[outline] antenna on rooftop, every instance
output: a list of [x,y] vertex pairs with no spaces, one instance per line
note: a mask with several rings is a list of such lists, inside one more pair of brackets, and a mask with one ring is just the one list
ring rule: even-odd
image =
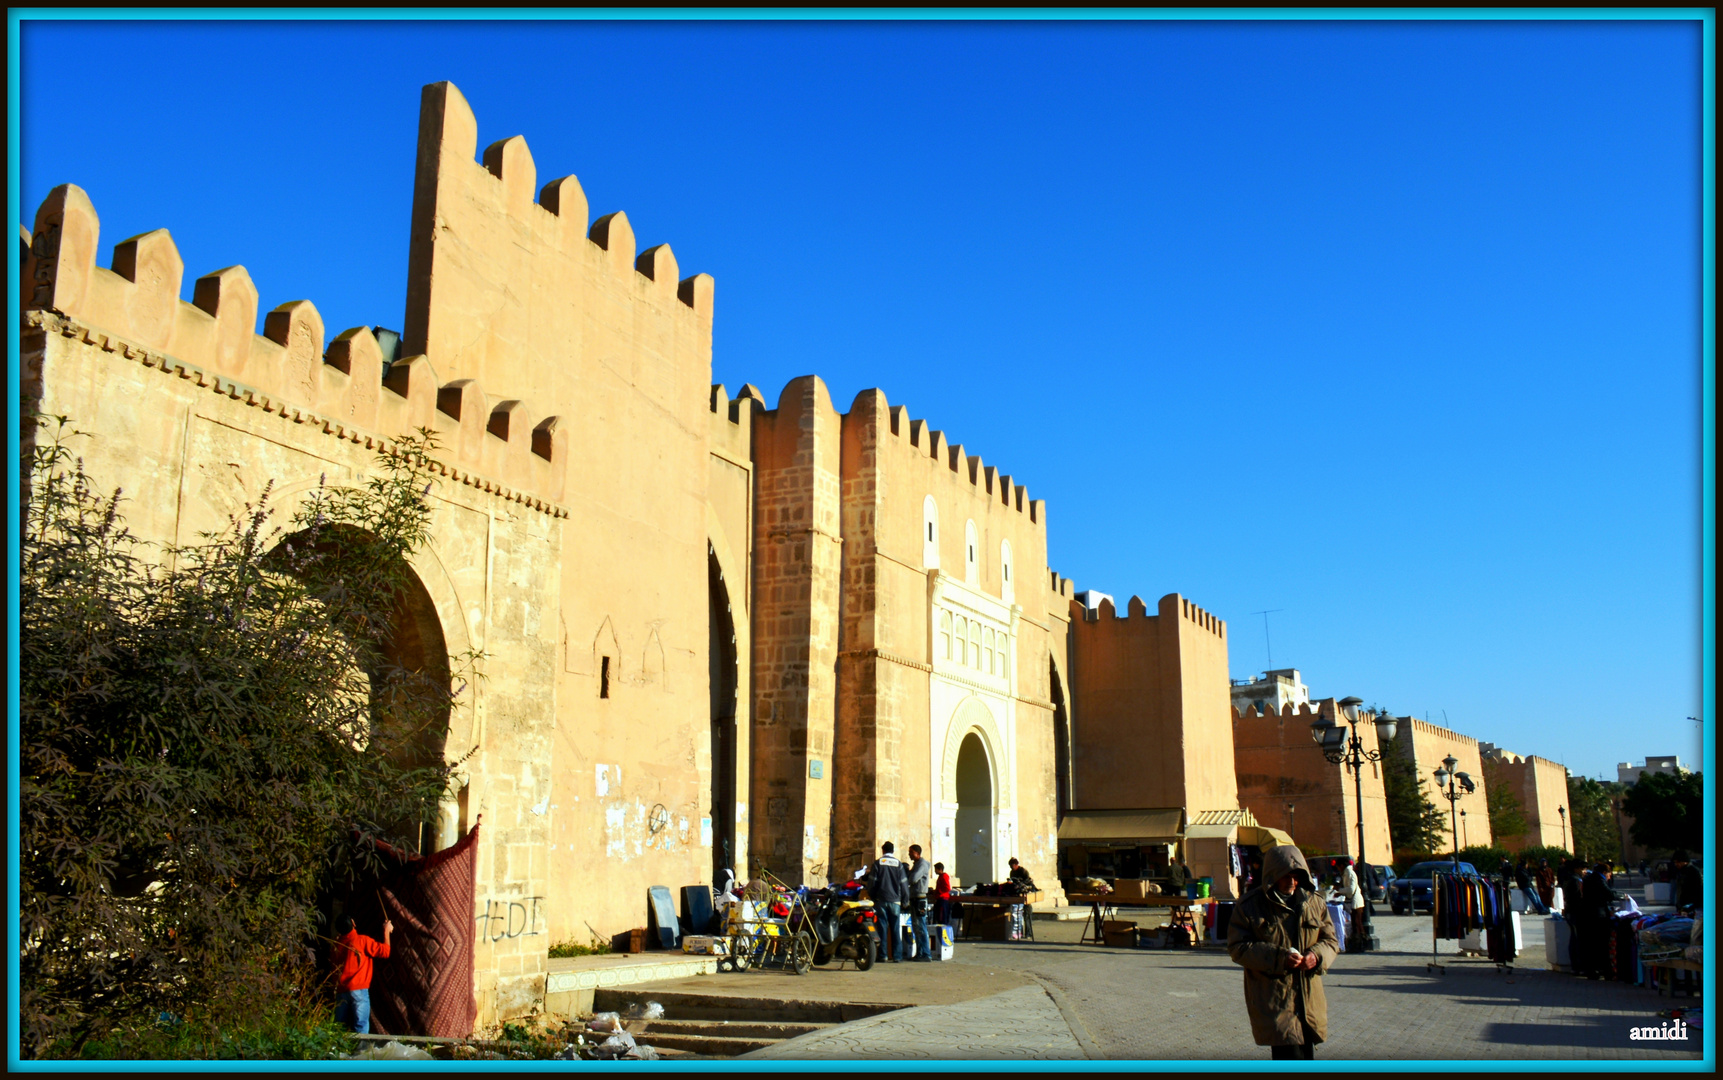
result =
[[1267,649],[1268,665],[1264,672],[1273,670],[1271,644],[1269,634],[1269,626],[1268,615],[1285,609],[1269,609],[1264,611],[1255,612],[1251,614],[1261,614],[1264,618],[1265,640],[1265,648]]

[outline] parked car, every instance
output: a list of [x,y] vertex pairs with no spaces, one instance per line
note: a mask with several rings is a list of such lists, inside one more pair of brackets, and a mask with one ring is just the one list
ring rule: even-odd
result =
[[[1453,860],[1436,860],[1417,863],[1394,882],[1390,895],[1391,910],[1396,914],[1414,913],[1420,908],[1428,910],[1433,906],[1433,876],[1435,872],[1452,873],[1455,867]],[[1469,862],[1462,862],[1457,865],[1461,874],[1477,874],[1476,869]]]

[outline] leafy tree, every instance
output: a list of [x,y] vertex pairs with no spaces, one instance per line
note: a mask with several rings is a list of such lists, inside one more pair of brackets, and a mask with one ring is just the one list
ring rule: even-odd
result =
[[[1433,803],[1425,792],[1422,778],[1418,776],[1409,755],[1402,748],[1398,739],[1383,747],[1382,772],[1391,843],[1395,852],[1430,853],[1448,847],[1447,818]],[[1381,716],[1384,711],[1378,705],[1374,711]]]
[[319,889],[354,869],[353,822],[382,822],[361,830],[412,847],[420,818],[445,795],[452,768],[440,752],[455,689],[445,656],[409,671],[394,657],[394,615],[409,579],[406,559],[428,539],[430,433],[399,441],[362,489],[317,488],[283,531],[272,527],[268,493],[197,545],[155,551],[126,530],[119,491],[103,497],[70,450],[65,420],[32,452],[20,555],[20,1010],[23,1052],[32,1056],[77,1054],[146,1016],[210,1024],[303,995],[311,977]]
[[1481,763],[1485,781],[1487,810],[1492,836],[1498,844],[1524,835],[1530,827],[1523,812],[1523,805],[1510,780],[1495,759],[1486,757]]
[[1646,848],[1661,849],[1687,848],[1696,851],[1702,847],[1704,818],[1702,773],[1667,774],[1663,773],[1642,773],[1638,781],[1628,788],[1622,802],[1622,811],[1632,818],[1630,834],[1635,844]]
[[1612,782],[1602,782],[1571,774],[1568,778],[1568,821],[1575,855],[1588,862],[1603,861],[1618,862],[1622,856],[1620,829],[1612,805],[1612,796],[1620,792],[1622,785]]

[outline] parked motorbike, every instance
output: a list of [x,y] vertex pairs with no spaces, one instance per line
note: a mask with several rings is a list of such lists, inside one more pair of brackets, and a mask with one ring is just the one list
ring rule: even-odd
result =
[[822,889],[810,895],[810,927],[816,936],[815,965],[826,965],[835,959],[852,961],[860,972],[869,970],[880,953],[878,917],[871,902],[853,899],[854,893],[860,890],[833,888]]

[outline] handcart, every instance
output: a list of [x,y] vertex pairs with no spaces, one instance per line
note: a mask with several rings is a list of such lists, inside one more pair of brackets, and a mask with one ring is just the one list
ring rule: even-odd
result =
[[771,899],[745,899],[730,906],[726,916],[725,933],[729,941],[728,956],[719,960],[720,969],[741,972],[757,969],[773,969],[791,971],[798,975],[805,975],[814,965],[816,946],[808,907],[800,894],[765,874],[772,890]]

